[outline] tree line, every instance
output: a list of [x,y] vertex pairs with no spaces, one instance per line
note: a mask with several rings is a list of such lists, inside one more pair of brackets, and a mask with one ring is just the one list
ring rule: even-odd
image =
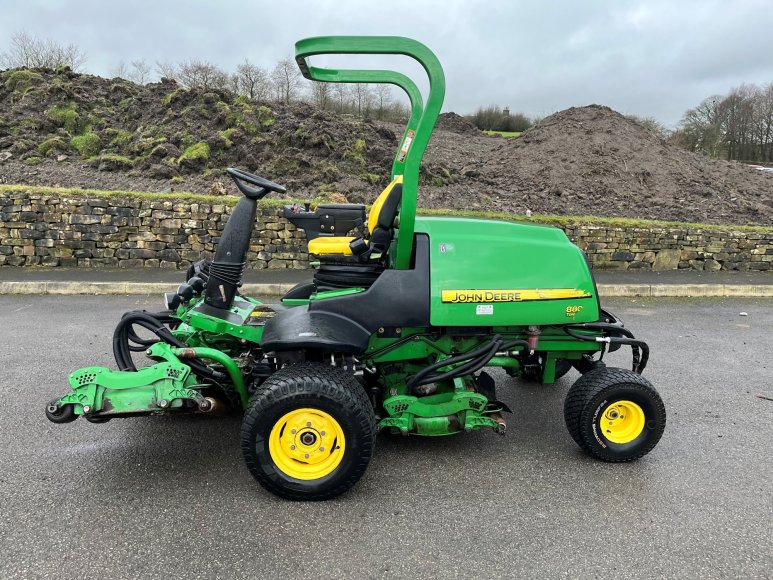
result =
[[[271,69],[264,68],[246,59],[230,72],[209,61],[194,59],[176,63],[165,61],[158,61],[152,65],[143,59],[119,62],[111,72],[113,76],[143,85],[161,78],[168,78],[187,88],[199,88],[205,90],[227,90],[260,101],[270,101],[284,103],[309,102],[324,110],[387,121],[405,121],[410,111],[406,104],[395,99],[389,85],[337,84],[310,82],[302,76],[294,60],[290,56],[282,59]],[[45,68],[54,69],[68,67],[76,72],[82,70],[87,60],[85,53],[74,44],[62,45],[52,40],[35,38],[24,31],[11,36],[9,48],[0,54],[0,66],[4,68]]]
[[712,157],[751,162],[773,163],[773,83],[765,85],[743,84],[730,90],[727,95],[713,95],[703,100],[699,105],[686,111],[677,130],[671,137],[674,142],[692,151],[703,153]]

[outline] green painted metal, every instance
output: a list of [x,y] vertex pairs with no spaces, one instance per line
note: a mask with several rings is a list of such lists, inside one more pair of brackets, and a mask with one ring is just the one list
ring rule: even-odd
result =
[[389,415],[378,423],[378,428],[393,428],[405,433],[432,436],[450,435],[464,430],[469,431],[484,427],[497,428],[497,423],[483,414],[488,401],[483,394],[464,389],[419,398],[414,396],[400,395],[387,398],[382,405]]
[[76,415],[84,414],[84,408],[88,409],[89,415],[104,416],[161,411],[182,407],[184,400],[198,401],[201,397],[197,391],[189,388],[195,384],[195,377],[190,373],[190,368],[173,355],[169,346],[163,343],[158,343],[151,346],[149,355],[164,361],[134,372],[114,371],[104,367],[85,367],[70,374],[68,378],[72,391],[58,400],[59,405],[73,404]]
[[[395,250],[392,254],[395,268],[404,269],[410,267],[412,250],[420,164],[442,106],[445,92],[445,75],[437,57],[423,44],[408,38],[392,36],[327,36],[303,39],[296,43],[296,59],[302,72],[307,78],[324,82],[377,82],[393,84],[402,88],[410,96],[412,113],[393,164],[392,177],[402,174],[404,178],[398,237]],[[328,69],[311,66],[308,62],[309,57],[322,54],[387,54],[404,55],[414,59],[422,65],[429,79],[429,90],[426,103],[417,119],[418,111],[422,105],[416,85],[402,74],[394,71],[376,70],[371,71]]]
[[235,301],[229,313],[233,315],[233,321],[211,316],[200,310],[204,302],[203,296],[191,302],[188,306],[178,309],[177,315],[186,325],[183,330],[188,332],[190,328],[206,333],[201,343],[202,346],[215,346],[215,343],[206,341],[206,334],[218,341],[217,345],[233,343],[232,338],[241,339],[256,343],[259,343],[262,337],[263,329],[262,324],[252,324],[251,316],[257,307],[261,305],[260,301],[250,298],[245,298]]
[[360,287],[352,288],[339,289],[315,293],[310,296],[309,301],[315,301],[344,296],[361,293],[365,291],[365,289]]
[[[476,219],[421,217],[416,219],[416,231],[429,234],[430,240],[431,297],[431,324],[438,326],[515,326],[561,324],[598,320],[599,314],[594,284],[583,254],[560,229],[540,225]],[[447,290],[546,290],[566,287],[582,292],[588,297],[582,298],[496,302],[474,301],[463,303],[442,302],[442,291]]]
[[172,348],[171,352],[177,356],[182,356],[186,351],[190,352],[192,351],[196,358],[212,360],[223,366],[228,374],[238,395],[239,395],[243,408],[246,408],[249,403],[250,396],[244,381],[241,371],[235,362],[226,354],[219,350],[213,348],[200,347],[196,348]]

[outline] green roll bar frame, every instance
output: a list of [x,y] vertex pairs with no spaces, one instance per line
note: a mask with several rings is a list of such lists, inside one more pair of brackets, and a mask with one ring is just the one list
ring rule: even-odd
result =
[[[383,83],[395,85],[404,90],[410,99],[411,113],[392,166],[391,178],[403,174],[403,189],[399,221],[399,230],[393,266],[398,269],[406,269],[411,266],[420,164],[444,101],[445,89],[445,76],[439,60],[424,44],[408,38],[393,36],[325,36],[302,39],[295,44],[296,61],[304,77],[313,81],[343,83]],[[415,59],[426,71],[429,81],[429,91],[425,106],[417,85],[404,74],[389,70],[368,70],[323,68],[311,66],[307,60],[310,56],[322,54],[380,54],[403,55]]]

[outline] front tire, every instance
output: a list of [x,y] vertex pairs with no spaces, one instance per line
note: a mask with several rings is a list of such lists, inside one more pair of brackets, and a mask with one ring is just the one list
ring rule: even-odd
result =
[[374,412],[364,389],[352,375],[338,368],[321,364],[303,363],[284,368],[270,376],[256,391],[245,414],[242,429],[242,448],[246,464],[257,481],[267,490],[283,498],[295,500],[324,500],[338,496],[352,487],[364,473],[373,455],[376,433]]
[[626,462],[636,460],[651,451],[662,437],[666,423],[666,415],[664,403],[651,383],[640,375],[625,369],[601,367],[583,374],[570,388],[565,401],[564,412],[567,428],[574,441],[584,450],[598,459],[609,462]]

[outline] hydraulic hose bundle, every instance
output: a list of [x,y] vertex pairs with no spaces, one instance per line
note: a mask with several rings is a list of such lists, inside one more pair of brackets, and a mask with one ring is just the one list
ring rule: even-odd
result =
[[[131,357],[131,352],[143,352],[156,343],[161,341],[178,348],[186,348],[186,344],[174,337],[167,325],[179,322],[176,318],[172,318],[170,310],[151,314],[145,311],[132,311],[124,314],[114,331],[113,340],[113,351],[116,362],[120,370],[127,371],[136,371],[137,369]],[[189,366],[197,376],[218,381],[227,377],[223,374],[213,370],[198,360],[192,359],[187,359],[182,361]],[[157,338],[142,339],[134,330],[135,325],[146,329],[155,334]]]
[[[524,340],[516,340],[505,342],[500,335],[495,335],[491,341],[476,349],[438,361],[426,367],[411,377],[406,384],[409,393],[413,393],[415,388],[423,385],[456,378],[474,373],[481,369],[494,357],[497,352],[509,350],[519,346],[529,350],[529,344]],[[440,369],[455,364],[459,365],[447,371],[438,374],[434,372]]]

